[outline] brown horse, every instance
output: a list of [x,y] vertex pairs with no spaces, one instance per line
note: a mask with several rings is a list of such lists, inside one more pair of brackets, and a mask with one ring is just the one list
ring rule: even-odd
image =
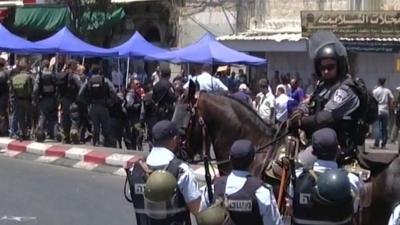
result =
[[[179,126],[185,128],[189,133],[187,139],[189,159],[193,157],[196,153],[201,154],[203,150],[203,136],[199,120],[200,116],[206,127],[207,135],[213,147],[214,153],[217,161],[221,162],[218,166],[220,174],[228,174],[231,170],[231,166],[229,160],[229,150],[234,141],[241,139],[248,139],[256,146],[262,146],[272,141],[275,132],[274,129],[266,124],[251,107],[233,98],[225,96],[210,94],[203,92],[196,92],[192,85],[187,94],[178,101],[175,109],[174,120]],[[251,171],[254,176],[261,177],[265,162],[271,160],[275,155],[270,147],[263,150],[263,152],[256,155],[254,162],[251,167]],[[188,118],[191,113],[191,119]]]

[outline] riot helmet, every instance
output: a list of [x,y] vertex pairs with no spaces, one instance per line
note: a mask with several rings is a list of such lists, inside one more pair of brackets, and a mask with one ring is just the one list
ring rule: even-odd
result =
[[342,169],[330,169],[319,175],[317,182],[317,187],[316,196],[318,201],[324,204],[335,205],[344,203],[352,200],[351,189],[351,185],[346,171]]
[[314,64],[315,73],[321,78],[321,61],[324,59],[332,59],[336,61],[337,71],[337,78],[342,79],[348,72],[348,65],[347,52],[345,47],[333,33],[328,31],[318,31],[313,34],[308,43],[309,51],[310,58],[313,60]]
[[228,224],[225,222],[230,220],[229,213],[226,208],[222,206],[222,202],[218,201],[215,201],[217,202],[210,207],[198,213],[196,217],[196,221],[198,225],[217,225]]
[[176,193],[177,185],[177,181],[176,177],[171,174],[170,172],[163,170],[156,170],[149,176],[146,182],[144,193],[145,198],[150,200],[154,202],[159,202],[166,201],[170,200],[172,196]]

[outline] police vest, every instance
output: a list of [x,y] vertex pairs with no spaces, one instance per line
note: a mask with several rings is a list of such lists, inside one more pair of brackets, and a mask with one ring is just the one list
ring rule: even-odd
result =
[[294,189],[293,210],[293,216],[292,220],[294,225],[352,225],[353,209],[353,204],[352,200],[341,204],[327,205],[318,200],[316,193],[316,181],[314,177],[308,171],[304,171],[296,180]]
[[65,97],[73,99],[75,99],[79,91],[77,86],[71,81],[73,75],[66,72],[59,72],[61,73],[56,73],[55,78],[55,83],[57,88],[57,92],[61,97]]
[[[232,220],[236,225],[259,224],[263,224],[262,216],[260,215],[258,203],[255,194],[256,190],[263,185],[263,181],[259,179],[252,177],[247,177],[245,185],[237,192],[230,195],[226,196],[227,202],[227,209]],[[225,198],[225,190],[228,176],[224,176],[216,179],[214,185],[215,197]]]
[[5,72],[5,71],[0,70],[0,96],[3,96],[8,93],[8,83],[7,76]]
[[89,79],[88,86],[90,99],[93,101],[100,100],[105,100],[105,99],[107,96],[108,91],[106,87],[107,84],[106,84],[103,76],[99,75],[94,75]]
[[53,73],[49,71],[44,71],[39,75],[40,77],[40,94],[47,97],[48,96],[54,96],[56,89],[54,80]]
[[[161,210],[158,212],[155,210],[150,212],[146,208],[144,195],[144,191],[146,182],[145,178],[145,172],[139,164],[135,164],[132,171],[128,176],[131,197],[133,202],[137,220],[137,224],[144,225],[151,225],[155,224],[166,225],[190,225],[191,223],[189,210],[187,209],[185,201],[183,196],[178,187],[177,189],[175,205],[166,205],[166,209]],[[166,170],[174,175],[178,178],[180,171],[179,165],[183,162],[175,157],[168,165]],[[154,219],[149,216],[149,214],[158,214],[167,214],[167,219]],[[163,169],[166,167],[164,166],[160,167],[150,167],[152,170]]]

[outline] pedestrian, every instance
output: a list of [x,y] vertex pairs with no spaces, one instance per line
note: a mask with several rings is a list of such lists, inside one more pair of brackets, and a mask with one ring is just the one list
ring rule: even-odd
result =
[[112,83],[113,83],[116,90],[121,90],[123,86],[124,78],[122,73],[119,69],[118,65],[114,64],[112,67],[111,75],[112,79]]
[[378,86],[373,90],[373,94],[375,98],[378,102],[378,119],[374,125],[375,135],[375,140],[374,145],[370,148],[385,148],[387,143],[388,135],[388,131],[387,133],[388,128],[389,112],[389,108],[393,101],[394,97],[392,93],[389,89],[384,87],[386,80],[385,78],[378,78]]
[[112,146],[111,140],[111,136],[109,126],[109,112],[108,107],[112,105],[115,101],[117,97],[116,95],[116,91],[111,81],[103,76],[100,66],[94,65],[96,66],[92,66],[92,75],[88,81],[83,85],[79,92],[79,98],[83,101],[88,103],[89,107],[89,116],[92,122],[93,128],[93,132],[92,145],[95,146],[100,143],[100,130],[104,140],[103,145],[107,147]]
[[311,224],[320,225],[332,224],[343,225],[349,225],[353,224],[353,220],[359,211],[360,207],[359,203],[360,193],[363,183],[359,177],[342,169],[338,169],[338,165],[336,162],[337,155],[340,147],[337,138],[336,132],[330,128],[323,128],[315,132],[312,136],[312,147],[306,150],[310,157],[316,159],[311,168],[300,168],[296,170],[296,177],[293,196],[293,215],[292,220],[294,225],[307,225]]
[[290,116],[292,113],[304,99],[305,97],[304,91],[299,85],[299,81],[295,78],[293,78],[290,83],[292,88],[292,93],[290,93],[289,97],[291,97],[291,98],[288,103],[288,115]]
[[274,114],[275,98],[273,94],[268,90],[269,85],[268,80],[267,80],[263,78],[259,80],[258,84],[260,91],[256,96],[254,103],[254,107],[258,114],[266,123],[271,125],[274,124]]
[[17,135],[20,140],[25,140],[29,139],[28,128],[29,124],[32,120],[32,99],[33,85],[34,81],[29,71],[29,66],[27,60],[24,58],[19,60],[17,67],[18,67],[18,73],[11,78],[11,85],[10,85],[12,96],[10,97],[13,102],[14,110],[14,115],[16,118],[18,126]]
[[276,120],[279,124],[284,122],[287,120],[288,116],[288,103],[291,98],[287,96],[283,87],[278,87],[277,90],[274,107],[276,116]]
[[178,76],[173,79],[173,85],[175,92],[176,97],[179,98],[184,92],[183,84],[184,86],[183,78],[180,76]]
[[243,84],[239,85],[239,90],[233,94],[232,93],[232,97],[250,106],[252,106],[252,100],[250,96],[249,95],[250,91],[246,84],[245,83],[241,83]]
[[[179,135],[177,127],[173,122],[167,120],[163,120],[156,123],[152,129],[153,143],[154,145],[144,164],[142,161],[134,164],[128,173],[128,179],[131,190],[131,195],[136,216],[136,224],[145,225],[162,224],[191,225],[190,213],[196,215],[198,211],[201,198],[201,194],[198,188],[198,185],[193,172],[187,164],[176,157],[179,140]],[[146,174],[151,171],[151,175],[146,179]]]
[[34,84],[33,91],[33,97],[34,105],[38,104],[39,112],[39,119],[35,134],[36,141],[41,142],[45,140],[47,134],[49,138],[54,140],[56,135],[57,111],[56,84],[55,79],[55,75],[50,69],[50,62],[47,60],[43,60],[39,73],[36,77]]
[[[195,76],[190,79],[199,85],[199,90],[201,90],[212,93],[222,93],[227,92],[229,91],[227,87],[222,83],[222,81],[215,77],[214,77],[210,74],[212,70],[210,65],[204,64],[202,67],[201,74]],[[184,86],[185,90],[189,88],[189,80]]]
[[[310,39],[310,54],[313,58],[315,71],[317,75],[321,80],[311,98],[309,103],[304,103],[300,105],[292,115],[290,121],[290,128],[296,130],[299,128],[305,131],[309,138],[314,131],[325,127],[329,127],[335,130],[338,135],[339,142],[341,146],[341,155],[339,161],[348,156],[352,156],[357,150],[357,145],[363,145],[365,141],[365,136],[368,129],[366,128],[371,121],[369,117],[376,113],[376,105],[367,103],[360,105],[360,99],[368,100],[370,96],[366,90],[365,86],[361,87],[358,82],[348,74],[348,63],[346,50],[342,43],[335,37],[333,33],[326,31],[317,31]],[[362,119],[364,123],[359,123]]]
[[171,71],[169,65],[163,64],[160,67],[160,79],[158,83],[153,87],[153,91],[152,98],[156,106],[158,116],[158,120],[171,119],[174,111],[174,104],[177,98],[176,97],[174,88],[170,81],[169,82],[171,75]]
[[[255,153],[255,146],[248,140],[241,139],[234,142],[230,150],[230,159],[232,164],[233,170],[229,175],[215,178],[213,185],[214,197],[212,202],[209,201],[207,188],[203,191],[200,210],[204,210],[214,203],[219,200],[227,203],[226,208],[233,223],[237,225],[258,224],[268,225],[272,224],[277,225],[283,224],[272,189],[273,188],[266,184],[260,179],[252,176],[249,172],[249,168],[254,159]],[[208,215],[199,213],[197,220],[202,221],[206,219],[201,217]]]
[[[77,60],[69,60],[66,65],[65,71],[60,72],[56,72],[56,84],[58,101],[58,105],[60,105],[61,111],[61,134],[62,142],[67,144],[71,142],[71,135],[73,140],[78,140],[78,129],[76,122],[72,122],[72,118],[76,121],[79,114],[77,114],[78,108],[76,105],[78,94],[82,84],[80,75],[75,74],[78,64]],[[71,107],[72,105],[73,112],[71,112]]]

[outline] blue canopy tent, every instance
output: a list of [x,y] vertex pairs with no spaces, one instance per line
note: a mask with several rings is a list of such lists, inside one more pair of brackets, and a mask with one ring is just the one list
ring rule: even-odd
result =
[[24,39],[14,34],[9,31],[1,24],[0,25],[0,50],[9,52],[22,53],[42,52],[44,48],[40,45],[34,43]]
[[46,39],[34,43],[36,43],[45,47],[48,53],[52,53],[56,52],[59,53],[63,53],[72,55],[89,56],[104,56],[102,57],[111,56],[116,56],[118,53],[112,50],[108,49],[101,48],[87,43],[81,40],[69,31],[68,28],[64,27],[54,35]]
[[254,65],[256,66],[266,64],[266,59],[256,57],[245,54],[227,47],[216,40],[216,38],[212,35],[207,33],[197,42],[191,45],[174,51],[164,53],[152,54],[146,58],[150,60],[167,61],[178,63],[189,63],[212,64],[239,64]]
[[129,40],[124,43],[120,45],[110,49],[112,51],[118,51],[120,56],[127,56],[133,58],[139,59],[143,59],[147,56],[151,54],[155,54],[167,52],[168,50],[160,48],[148,42],[140,33],[136,31],[132,37]]

